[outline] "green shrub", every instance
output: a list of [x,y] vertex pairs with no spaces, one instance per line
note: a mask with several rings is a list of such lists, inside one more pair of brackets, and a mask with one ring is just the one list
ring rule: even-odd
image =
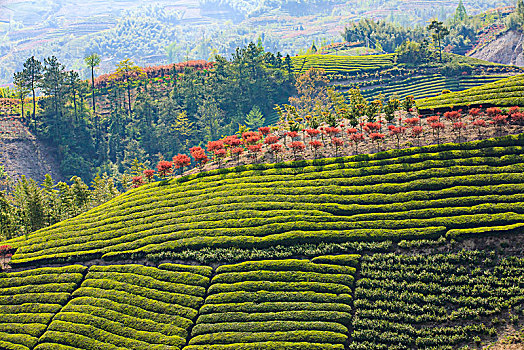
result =
[[253,333],[260,332],[282,332],[302,330],[308,330],[332,332],[343,334],[348,333],[348,329],[343,325],[336,323],[325,322],[325,321],[320,322],[316,321],[310,322],[303,321],[299,322],[293,321],[268,321],[270,320],[262,322],[240,322],[216,323],[210,324],[200,323],[195,326],[192,331],[192,337],[204,334],[230,332],[249,332]]
[[206,304],[246,303],[247,302],[263,303],[268,302],[312,302],[321,303],[325,302],[346,304],[351,306],[352,300],[351,295],[345,294],[335,295],[337,294],[321,293],[317,293],[308,291],[302,292],[268,292],[264,291],[254,292],[240,292],[233,292],[210,295],[206,299]]
[[297,311],[267,312],[247,313],[249,312],[227,312],[207,314],[201,314],[197,320],[197,324],[204,323],[212,324],[223,323],[246,322],[282,321],[310,321],[321,320],[325,322],[335,322],[343,324],[348,324],[351,319],[351,314],[346,312],[332,311],[306,311],[299,310]]
[[160,269],[177,272],[188,272],[201,275],[210,278],[214,270],[210,267],[206,266],[201,266],[185,265],[168,263],[164,263],[159,265],[159,269]]
[[320,256],[316,257],[311,260],[313,263],[324,264],[334,264],[348,266],[356,267],[359,263],[360,255],[353,254],[349,255],[342,255]]
[[215,294],[219,293],[239,291],[254,292],[263,290],[266,291],[311,291],[321,293],[346,294],[352,294],[351,288],[345,285],[334,283],[308,282],[281,282],[259,281],[243,281],[245,282],[229,283],[217,283],[210,286],[208,290],[208,294]]
[[338,333],[323,331],[290,331],[288,332],[261,332],[257,333],[243,332],[225,332],[202,335],[194,337],[189,341],[189,345],[210,344],[222,344],[254,342],[261,342],[271,338],[272,341],[287,342],[300,342],[323,343],[328,343],[333,344],[342,343],[347,340],[347,336]]
[[283,349],[290,350],[343,350],[345,345],[339,344],[318,344],[307,342],[286,342],[270,341],[268,342],[245,343],[225,344],[201,345],[190,345],[183,348],[186,350],[279,350]]

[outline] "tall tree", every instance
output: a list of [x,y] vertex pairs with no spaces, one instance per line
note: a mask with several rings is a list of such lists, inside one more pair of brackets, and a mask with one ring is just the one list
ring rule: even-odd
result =
[[433,33],[433,37],[437,42],[438,44],[440,61],[442,64],[442,50],[441,43],[444,37],[448,35],[449,35],[450,31],[444,26],[443,22],[440,22],[436,20],[433,20],[429,26],[427,27],[428,31],[432,32]]
[[24,64],[23,74],[25,82],[25,86],[32,91],[32,101],[33,103],[32,118],[36,129],[36,95],[35,91],[38,83],[39,83],[43,76],[43,67],[41,62],[37,60],[33,56],[26,60]]
[[16,88],[16,93],[19,99],[20,99],[21,107],[21,115],[22,119],[25,119],[24,106],[25,99],[29,92],[26,86],[23,72],[16,72],[14,75],[14,84]]
[[460,0],[458,6],[454,15],[453,22],[456,24],[464,21],[467,17],[467,12],[462,0]]
[[131,89],[134,83],[141,78],[145,77],[145,73],[140,67],[135,65],[130,59],[126,59],[118,63],[117,68],[115,74],[118,79],[125,85],[127,91],[128,105],[128,114],[130,117],[132,112],[131,101]]
[[44,72],[43,77],[40,83],[40,87],[43,89],[45,94],[52,97],[54,111],[55,133],[58,133],[59,127],[59,120],[61,120],[63,93],[66,77],[65,68],[54,55],[44,60]]
[[90,55],[85,57],[84,60],[85,64],[90,68],[91,68],[91,82],[92,102],[93,114],[97,113],[96,112],[96,110],[95,95],[96,95],[94,81],[94,71],[95,67],[99,66],[101,59],[99,55],[95,53],[93,53]]
[[69,93],[70,94],[73,101],[74,111],[75,121],[78,122],[77,103],[77,95],[79,91],[80,82],[79,75],[77,72],[73,71],[69,71],[68,73],[67,71],[67,81]]

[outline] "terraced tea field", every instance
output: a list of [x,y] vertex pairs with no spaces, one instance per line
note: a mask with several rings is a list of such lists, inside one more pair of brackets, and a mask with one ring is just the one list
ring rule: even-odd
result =
[[469,89],[464,91],[447,94],[422,100],[417,101],[418,108],[424,110],[448,107],[489,105],[500,106],[524,106],[524,75],[518,75],[516,76],[507,78],[491,83]]
[[[188,349],[457,349],[495,342],[510,326],[520,330],[524,321],[524,193],[524,134],[458,144],[453,143],[339,158],[271,164],[258,164],[217,170],[152,183],[130,191],[82,215],[28,235],[5,242],[17,249],[11,261],[12,272],[0,274],[0,347],[8,349]],[[44,264],[65,266],[39,268]]]

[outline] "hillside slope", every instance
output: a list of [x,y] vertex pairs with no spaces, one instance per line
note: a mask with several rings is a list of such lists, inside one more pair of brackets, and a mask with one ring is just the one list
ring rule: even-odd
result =
[[[15,272],[0,275],[0,346],[10,349],[184,349],[188,350],[221,349],[249,350],[260,349],[442,349],[477,348],[484,342],[497,341],[510,326],[520,330],[524,319],[524,133],[496,139],[404,149],[349,157],[271,164],[258,164],[218,170],[148,184],[130,191],[82,215],[28,235],[6,242],[17,249],[10,263]],[[77,262],[86,266],[63,266]]]
[[496,63],[506,64],[509,65],[524,66],[524,59],[523,46],[524,34],[515,30],[511,30],[492,41],[471,55],[472,57]]

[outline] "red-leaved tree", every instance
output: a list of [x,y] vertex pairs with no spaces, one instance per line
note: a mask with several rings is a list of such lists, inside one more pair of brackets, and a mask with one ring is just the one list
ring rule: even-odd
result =
[[314,157],[316,160],[317,156],[317,153],[320,148],[323,147],[323,143],[321,141],[317,140],[313,140],[309,142],[309,144],[312,148],[314,152]]
[[204,150],[200,147],[194,147],[190,148],[190,153],[200,170],[202,170],[204,165],[208,162],[208,158]]
[[295,161],[297,158],[297,153],[303,151],[305,148],[305,144],[299,141],[292,141],[289,147],[291,148]]
[[146,178],[148,183],[150,183],[153,179],[155,175],[155,170],[151,169],[147,169],[143,171],[143,174]]
[[171,162],[163,160],[164,161],[160,161],[157,165],[157,169],[158,173],[161,178],[164,178],[172,172],[172,168],[173,164]]
[[331,140],[332,143],[335,147],[335,156],[338,157],[338,152],[339,148],[343,146],[344,145],[344,141],[342,139],[335,137],[334,136]]
[[364,141],[365,137],[364,138],[364,134],[360,133],[353,133],[349,135],[350,139],[354,144],[355,146],[355,153],[358,154],[358,144]]
[[137,188],[144,184],[143,177],[141,176],[136,176],[132,178],[132,186],[133,188]]
[[187,155],[183,154],[179,154],[174,157],[173,158],[173,162],[175,169],[180,169],[180,175],[183,175],[183,168],[188,166],[191,164],[191,160],[190,159]]
[[240,156],[243,154],[244,150],[244,148],[242,147],[236,147],[232,149],[231,152],[234,156],[235,157],[237,162],[237,167],[239,164]]

